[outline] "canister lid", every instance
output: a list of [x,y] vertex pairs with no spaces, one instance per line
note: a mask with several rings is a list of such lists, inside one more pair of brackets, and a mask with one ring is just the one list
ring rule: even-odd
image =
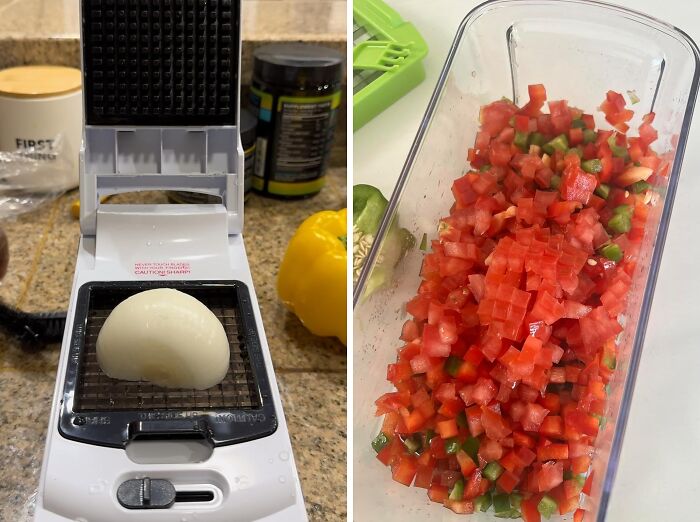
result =
[[257,118],[247,109],[241,108],[240,123],[241,140],[245,149],[247,145],[252,145],[256,139]]
[[290,43],[286,44],[271,44],[260,47],[254,51],[254,75],[261,81],[273,84],[279,84],[293,88],[303,89],[318,85],[338,83],[342,80],[343,70],[343,55],[338,51],[327,47],[298,43]]
[[62,95],[78,91],[81,87],[81,70],[74,68],[62,66],[40,65],[32,65],[8,68],[0,71],[0,95],[24,98],[42,98]]

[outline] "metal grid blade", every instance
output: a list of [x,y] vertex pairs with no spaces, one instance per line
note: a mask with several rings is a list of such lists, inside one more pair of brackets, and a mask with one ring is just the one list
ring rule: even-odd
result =
[[87,320],[84,346],[81,352],[81,363],[74,403],[74,412],[101,411],[151,411],[155,410],[188,411],[219,409],[249,410],[260,407],[261,400],[245,344],[235,294],[229,290],[185,290],[204,303],[219,319],[224,327],[230,345],[230,360],[228,373],[220,384],[206,390],[161,388],[145,381],[135,382],[123,381],[109,378],[100,370],[96,354],[96,340],[104,321],[117,304],[136,292],[97,291],[92,295]]
[[[364,70],[353,70],[353,94],[356,94],[364,88],[383,75],[384,73],[378,71]],[[355,21],[353,19],[353,45],[356,46],[365,41],[376,40],[376,37],[367,31],[365,27],[360,25]]]

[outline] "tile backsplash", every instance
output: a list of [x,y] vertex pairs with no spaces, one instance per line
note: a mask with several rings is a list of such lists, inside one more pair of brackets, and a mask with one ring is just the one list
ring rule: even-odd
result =
[[[285,40],[313,39],[331,41],[344,38],[346,34],[346,0],[243,0],[242,12],[243,30],[243,38],[247,40]],[[0,0],[0,37],[23,38],[76,38],[79,34],[79,16],[78,12],[79,0]]]

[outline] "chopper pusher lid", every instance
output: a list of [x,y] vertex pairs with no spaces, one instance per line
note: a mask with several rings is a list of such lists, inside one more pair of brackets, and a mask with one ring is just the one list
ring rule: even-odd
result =
[[171,0],[166,2],[114,0],[83,0],[82,14],[83,74],[85,93],[85,121],[87,125],[186,126],[199,125],[236,125],[238,106],[240,23],[240,0]]

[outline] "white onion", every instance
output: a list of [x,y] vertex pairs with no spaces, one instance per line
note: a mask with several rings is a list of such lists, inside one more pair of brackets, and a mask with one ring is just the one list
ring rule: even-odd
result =
[[97,341],[97,360],[104,373],[115,379],[134,381],[145,380],[164,387],[206,389],[220,383],[227,373],[229,362],[229,346],[225,331],[219,319],[203,304],[195,298],[177,290],[164,288],[145,291],[131,296],[115,307],[106,320],[99,333]]

